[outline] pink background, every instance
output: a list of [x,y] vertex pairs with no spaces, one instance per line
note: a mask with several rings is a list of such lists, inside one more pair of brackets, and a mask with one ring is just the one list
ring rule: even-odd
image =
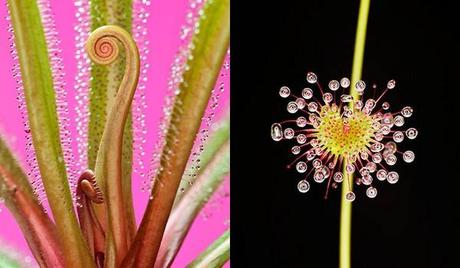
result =
[[[164,98],[166,94],[171,65],[180,43],[179,37],[181,27],[184,23],[188,4],[188,0],[166,0],[152,2],[149,8],[150,16],[147,27],[150,53],[148,57],[150,64],[146,86],[146,101],[148,105],[146,115],[147,132],[145,149],[147,156],[144,160],[147,167],[154,146]],[[1,83],[0,96],[0,131],[14,149],[20,159],[24,161],[25,139],[16,98],[16,83],[12,77],[11,70],[13,62],[9,52],[9,48],[6,16],[7,16],[6,6],[4,2],[0,7],[0,79]],[[229,211],[228,182],[213,198],[194,223],[173,267],[183,267],[201,252],[210,243],[229,227]],[[57,28],[61,41],[62,55],[66,74],[65,78],[67,87],[71,118],[75,117],[75,103],[74,78],[76,74],[74,27],[76,23],[74,1],[65,1],[51,0],[51,7],[54,12]],[[4,205],[0,204],[0,240],[24,253],[27,257],[31,255],[14,220]],[[137,217],[139,222],[148,197],[147,193],[141,192],[141,179],[136,177],[133,180],[133,191],[135,198]],[[219,107],[216,111],[218,117],[223,114],[222,107],[227,107],[229,91],[227,78],[225,91],[221,99]],[[75,124],[71,125],[75,137]],[[76,147],[74,143],[74,153],[76,156]]]

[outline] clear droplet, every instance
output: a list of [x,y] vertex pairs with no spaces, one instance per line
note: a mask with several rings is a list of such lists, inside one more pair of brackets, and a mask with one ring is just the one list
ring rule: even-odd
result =
[[331,93],[327,92],[328,93],[323,94],[323,99],[325,103],[328,103],[332,102],[333,99],[333,95]]
[[331,91],[335,91],[338,90],[340,85],[338,81],[336,80],[331,80],[328,85],[328,86]]
[[296,102],[298,109],[303,109],[306,105],[306,101],[302,98],[297,98],[295,102]]
[[297,112],[298,111],[298,107],[296,103],[297,102],[292,101],[288,103],[287,107],[287,111],[292,114]]
[[333,180],[338,183],[341,183],[343,180],[343,174],[340,172],[336,172],[333,176]]
[[296,119],[296,123],[298,127],[305,127],[307,124],[307,120],[306,118],[302,116],[303,117],[299,117]]
[[302,173],[306,172],[307,168],[307,164],[305,162],[301,161],[300,161],[296,164],[296,168],[297,172]]
[[395,165],[397,161],[397,157],[393,154],[389,154],[385,157],[385,161],[388,165],[392,166]]
[[346,103],[351,102],[353,99],[354,98],[350,95],[344,94],[340,97],[341,102]]
[[301,149],[301,147],[296,145],[297,146],[293,146],[291,150],[292,154],[297,155],[300,153]]
[[384,110],[388,110],[390,108],[390,104],[388,102],[384,102],[382,105],[382,109]]
[[377,189],[373,187],[369,187],[368,189],[367,187],[366,194],[369,198],[375,198],[377,194]]
[[400,127],[404,125],[405,121],[403,116],[399,115],[398,115],[394,117],[394,125]]
[[358,80],[355,85],[355,87],[357,91],[357,92],[361,94],[365,90],[366,86],[365,82],[361,80]]
[[387,180],[390,184],[394,184],[398,182],[399,178],[399,174],[397,172],[393,171],[392,171],[388,173]]
[[283,132],[281,124],[277,123],[273,123],[271,127],[271,136],[274,141],[280,141],[283,137]]
[[382,169],[381,169],[377,171],[376,176],[378,180],[383,181],[387,179],[388,174],[386,170]]
[[324,177],[323,171],[322,173],[321,170],[317,170],[314,174],[313,179],[314,177],[314,181],[318,183],[322,183],[325,179],[325,175]]
[[354,201],[356,197],[354,193],[352,192],[348,192],[345,197],[347,201],[351,201],[350,202]]
[[372,176],[370,175],[364,175],[366,176],[362,176],[361,181],[364,185],[371,185],[373,180]]
[[313,84],[317,82],[317,78],[316,74],[312,72],[308,72],[307,75],[307,82]]
[[387,87],[388,89],[392,89],[395,88],[396,84],[396,81],[394,80],[390,80],[389,82],[388,80]]
[[290,91],[289,87],[285,86],[282,86],[279,91],[279,95],[283,98],[285,98],[289,97],[290,93]]
[[305,180],[301,180],[298,184],[297,186],[299,191],[299,192],[304,193],[308,192],[310,188],[310,187],[309,183]]
[[404,136],[403,132],[399,131],[397,131],[393,133],[393,140],[398,143],[400,143],[404,140]]
[[310,100],[313,96],[313,92],[312,89],[308,88],[304,88],[302,91],[302,97],[308,100],[309,98]]
[[403,153],[403,159],[406,163],[410,163],[414,161],[415,157],[415,155],[413,151],[408,150]]
[[318,110],[318,104],[315,102],[310,102],[308,105],[308,109],[310,112],[314,112]]
[[284,137],[287,139],[292,139],[294,137],[295,133],[295,131],[291,128],[286,128],[284,131]]
[[307,139],[305,135],[303,134],[299,134],[296,139],[299,144],[303,144],[305,143]]
[[408,128],[410,129],[407,129],[405,133],[406,133],[407,138],[411,139],[415,139],[417,137],[418,133],[417,129],[413,128]]
[[345,77],[340,80],[340,85],[344,88],[348,88],[350,84],[350,80],[347,78]]
[[405,106],[407,107],[404,107],[401,111],[402,116],[407,117],[405,118],[411,117],[413,113],[413,109],[409,106]]

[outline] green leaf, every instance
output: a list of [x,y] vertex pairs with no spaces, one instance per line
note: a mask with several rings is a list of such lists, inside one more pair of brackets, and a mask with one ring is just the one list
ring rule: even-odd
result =
[[[199,158],[200,160],[199,164],[201,168],[197,171],[193,170],[195,164],[190,163],[186,170],[185,174],[192,174],[195,172],[198,177],[206,168],[210,161],[214,158],[215,154],[219,151],[223,144],[224,144],[229,140],[230,134],[230,121],[227,115],[223,120],[222,118],[218,124],[217,124],[205,146],[203,152],[201,153]],[[190,188],[190,179],[184,175],[180,183],[179,190],[176,195],[174,206],[175,207]]]
[[[55,226],[46,214],[36,198],[25,174],[13,155],[0,136],[0,196],[4,201],[7,207],[15,218],[20,227],[29,246],[35,258],[40,265],[48,267],[63,267],[64,263]],[[2,258],[0,257],[0,265]]]
[[193,49],[187,64],[188,68],[183,75],[183,80],[179,86],[180,91],[175,100],[168,129],[166,133],[166,142],[160,160],[161,167],[155,181],[149,201],[134,243],[125,259],[124,266],[151,267],[154,263],[158,252],[165,227],[183,174],[192,149],[195,138],[201,124],[201,120],[225,57],[228,48],[230,31],[229,19],[230,7],[229,0],[211,0],[206,2],[203,10],[203,14],[199,22],[199,30],[195,32],[192,42]]
[[[91,70],[91,85],[89,107],[90,112],[88,130],[88,168],[94,170],[100,142],[102,137],[108,115],[113,106],[116,94],[124,75],[125,59],[124,51],[120,51],[120,55],[116,61],[110,65],[101,65],[93,64]],[[104,25],[116,25],[121,27],[131,33],[132,21],[132,0],[95,0],[90,2],[91,8],[91,27],[92,31]],[[132,198],[131,180],[133,151],[132,144],[133,140],[132,127],[132,116],[129,112],[123,135],[122,172],[123,196],[128,226],[128,240],[130,244],[136,232],[135,216]]]
[[[196,181],[174,208],[169,218],[162,241],[158,256],[155,265],[156,268],[168,267],[172,264],[195,218],[213,194],[219,187],[224,180],[225,176],[229,174],[230,162],[230,145],[228,139],[218,150],[203,172],[201,173]],[[228,135],[228,129],[227,134],[221,133],[217,134]]]
[[59,130],[52,76],[45,37],[37,3],[33,0],[10,0],[8,1],[14,33],[16,47],[19,59],[22,79],[33,143],[41,175],[50,206],[53,213],[63,250],[66,262],[73,267],[92,267],[90,256],[81,234],[74,210],[63,157],[59,134]]
[[186,268],[212,268],[221,267],[229,260],[230,256],[230,231],[228,230],[221,236],[202,253],[191,263]]

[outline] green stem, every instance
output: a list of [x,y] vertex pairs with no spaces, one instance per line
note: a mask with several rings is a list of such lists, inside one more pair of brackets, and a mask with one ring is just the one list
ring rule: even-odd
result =
[[161,167],[157,175],[145,213],[133,244],[123,263],[123,267],[152,267],[155,262],[163,235],[164,230],[176,196],[177,191],[193,146],[205,110],[225,57],[228,48],[230,36],[230,0],[209,0],[205,4],[199,24],[199,29],[193,37],[191,54],[187,63],[188,68],[183,75],[183,81],[179,84],[180,91],[175,100],[168,129],[165,138],[166,142],[160,159]]
[[36,0],[9,0],[8,5],[11,16],[11,22],[13,26],[15,43],[20,65],[22,79],[26,101],[28,117],[34,147],[45,191],[53,214],[64,255],[65,260],[69,267],[94,267],[88,249],[85,243],[75,215],[70,189],[68,182],[63,154],[60,142],[59,129],[53,81],[50,65],[48,51],[39,9]]
[[[346,200],[346,194],[353,189],[353,177],[352,173],[344,183],[342,189],[341,206],[340,229],[340,241],[339,248],[340,246],[339,254],[340,258],[339,263],[340,268],[351,268],[351,234],[352,202]],[[365,45],[366,33],[369,10],[370,4],[370,0],[361,0],[359,11],[355,43],[351,80],[350,93],[354,99],[358,99],[358,93],[355,88],[356,82],[361,79]],[[353,107],[354,102],[350,102],[350,106]],[[347,165],[346,160],[344,165]]]
[[230,231],[227,231],[214,242],[202,253],[191,263],[186,268],[214,268],[221,267],[229,260],[230,256]]
[[186,236],[193,222],[198,214],[213,194],[223,182],[225,177],[229,174],[230,146],[228,138],[226,142],[220,146],[212,159],[193,185],[186,193],[173,210],[168,220],[157,259],[155,263],[155,268],[159,268],[170,267],[179,251]]
[[[88,168],[94,171],[99,146],[108,116],[114,104],[116,95],[124,74],[126,56],[124,51],[120,51],[120,56],[110,65],[102,65],[92,64],[91,72],[90,91],[88,137]],[[90,9],[91,20],[91,32],[105,25],[115,25],[119,26],[128,32],[131,32],[132,24],[132,0],[90,0],[91,10]],[[122,155],[122,174],[123,196],[128,228],[127,238],[130,244],[136,232],[136,227],[132,195],[131,179],[133,150],[132,143],[132,117],[130,112],[127,117],[127,121],[124,127]]]

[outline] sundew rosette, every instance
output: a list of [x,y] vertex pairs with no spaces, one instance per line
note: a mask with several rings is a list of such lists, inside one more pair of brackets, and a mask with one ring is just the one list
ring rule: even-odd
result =
[[[327,183],[326,198],[330,187],[335,188],[345,180],[349,180],[344,187],[350,187],[345,199],[351,201],[355,200],[355,194],[352,190],[351,181],[354,177],[354,184],[367,186],[366,195],[370,198],[374,198],[377,194],[376,182],[380,181],[395,184],[399,179],[399,174],[391,168],[401,159],[407,163],[413,162],[415,158],[414,151],[403,149],[402,142],[417,138],[418,132],[415,128],[404,128],[406,119],[412,116],[413,110],[409,105],[396,112],[390,110],[390,104],[382,99],[387,92],[394,89],[396,85],[395,80],[389,80],[385,88],[380,89],[373,85],[371,91],[376,98],[364,98],[366,83],[360,80],[354,85],[358,97],[354,98],[349,92],[350,81],[347,77],[339,80],[331,80],[328,84],[328,90],[324,90],[318,81],[316,74],[308,72],[306,78],[309,85],[300,91],[298,96],[286,86],[280,88],[279,95],[288,100],[286,111],[294,117],[271,125],[271,136],[274,141],[284,140],[295,143],[291,148],[291,152],[296,158],[287,165],[288,169],[295,168],[297,172],[304,176],[297,185],[299,192],[304,193],[309,192],[311,180],[317,183]],[[313,87],[319,91],[321,98],[315,97]]]

